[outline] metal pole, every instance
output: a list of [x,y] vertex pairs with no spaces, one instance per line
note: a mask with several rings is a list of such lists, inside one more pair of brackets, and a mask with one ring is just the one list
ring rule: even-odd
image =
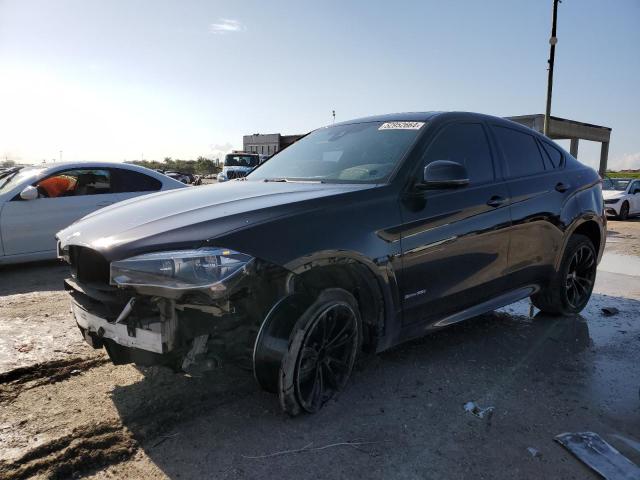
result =
[[551,105],[552,95],[553,77],[555,54],[555,47],[557,43],[556,31],[557,19],[557,12],[559,0],[553,0],[552,27],[551,37],[549,41],[550,45],[550,56],[548,62],[548,78],[547,89],[546,110],[544,120],[544,128],[543,132],[547,137],[549,134],[550,123]]

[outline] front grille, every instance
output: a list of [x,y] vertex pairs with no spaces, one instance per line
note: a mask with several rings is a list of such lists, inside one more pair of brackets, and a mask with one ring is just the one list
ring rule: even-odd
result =
[[242,178],[246,176],[246,172],[242,171],[237,171],[231,170],[226,172],[228,173],[226,174],[228,179]]
[[79,246],[70,246],[70,262],[72,270],[72,274],[79,282],[88,283],[93,283],[109,285],[110,277],[109,264],[100,253],[88,248]]

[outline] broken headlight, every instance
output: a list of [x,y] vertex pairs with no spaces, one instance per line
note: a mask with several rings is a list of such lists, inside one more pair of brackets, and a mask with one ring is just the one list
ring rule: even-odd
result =
[[231,277],[241,270],[251,261],[253,257],[227,249],[213,248],[204,248],[195,250],[184,250],[149,253],[110,263],[110,283],[119,286],[144,286],[166,288],[179,290],[211,287]]

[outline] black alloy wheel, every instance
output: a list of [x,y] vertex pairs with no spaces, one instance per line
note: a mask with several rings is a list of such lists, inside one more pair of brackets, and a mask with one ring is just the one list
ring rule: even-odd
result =
[[338,392],[343,389],[350,375],[357,352],[358,342],[358,323],[357,316],[349,304],[334,304],[323,311],[317,316],[314,322],[310,325],[297,361],[295,382],[296,394],[301,407],[306,411],[312,413],[318,411],[324,403]]
[[279,381],[279,389],[280,403],[284,411],[294,416],[302,412],[315,413],[345,387],[353,369],[362,341],[360,313],[356,299],[346,290],[336,288],[323,290],[299,319],[291,332],[288,350],[281,363]]
[[549,283],[531,297],[533,304],[544,313],[551,315],[559,315],[568,316],[577,314],[586,306],[591,296],[597,272],[597,252],[593,242],[586,236],[579,234],[575,234],[570,237],[565,248],[562,261],[556,273],[550,278]]
[[582,245],[575,252],[570,260],[568,269],[566,275],[566,284],[565,284],[567,300],[570,307],[576,309],[580,308],[586,304],[591,294],[596,273],[596,261],[593,249],[586,245]]

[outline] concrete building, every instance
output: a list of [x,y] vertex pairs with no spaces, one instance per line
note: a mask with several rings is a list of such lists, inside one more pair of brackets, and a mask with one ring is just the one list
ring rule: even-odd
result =
[[282,135],[278,133],[273,134],[263,134],[243,135],[243,150],[246,152],[256,153],[270,156],[287,147],[302,137],[304,135]]
[[[570,152],[573,157],[578,158],[579,139],[593,141],[601,143],[601,150],[599,168],[599,174],[604,175],[607,169],[608,156],[611,128],[557,117],[551,116],[549,126],[549,138],[556,140],[570,140]],[[526,126],[542,133],[544,124],[544,114],[532,114],[519,116],[507,117],[508,119]]]

